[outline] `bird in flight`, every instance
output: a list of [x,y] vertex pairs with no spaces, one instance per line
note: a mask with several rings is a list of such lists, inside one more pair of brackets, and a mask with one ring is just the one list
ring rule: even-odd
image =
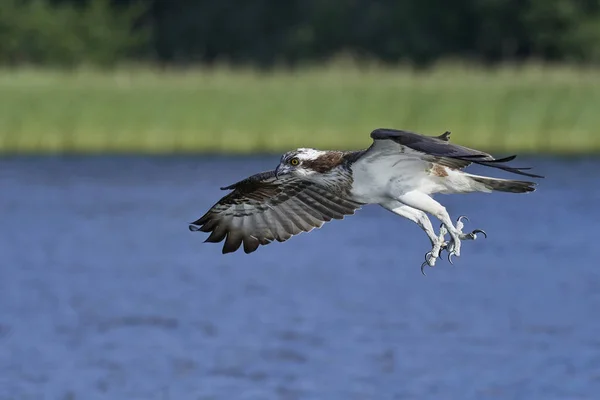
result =
[[[452,264],[452,256],[460,256],[462,240],[476,240],[478,233],[488,236],[480,228],[468,233],[463,232],[465,216],[460,216],[454,224],[445,207],[433,198],[433,194],[457,194],[477,192],[493,192],[526,193],[535,191],[536,182],[496,178],[470,174],[463,171],[469,165],[476,164],[534,178],[544,178],[524,171],[532,168],[511,167],[506,164],[517,156],[498,159],[484,152],[451,143],[449,131],[437,136],[427,136],[412,132],[392,129],[375,129],[370,135],[374,142],[368,149],[357,151],[327,151],[308,148],[300,148],[283,154],[276,169],[256,174],[221,189],[232,191],[223,197],[200,218],[189,225],[189,230],[210,233],[205,242],[219,243],[224,240],[222,254],[234,252],[242,246],[245,253],[252,253],[261,245],[266,245],[274,241],[283,242],[302,232],[308,232],[333,219],[342,219],[368,204],[377,204],[397,215],[413,221],[427,234],[432,246],[420,268],[423,273],[426,266],[433,267],[444,249],[448,252],[448,259]],[[436,235],[428,214],[441,221],[440,230]]]

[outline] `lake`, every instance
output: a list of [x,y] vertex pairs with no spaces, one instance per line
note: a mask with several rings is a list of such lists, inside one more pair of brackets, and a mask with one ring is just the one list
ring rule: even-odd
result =
[[[597,238],[600,220],[600,158],[522,158],[513,164],[533,166],[535,172],[546,176],[534,194],[522,195],[500,193],[438,196],[454,219],[463,213],[470,218],[464,230],[485,229],[489,238],[465,243],[453,266],[443,259],[423,277],[419,268],[431,244],[418,226],[371,204],[343,221],[333,221],[312,232],[260,248],[254,253],[221,254],[221,244],[202,243],[207,234],[189,232],[188,223],[198,218],[225,193],[218,189],[256,172],[276,167],[279,155],[243,157],[7,157],[0,159],[0,399],[162,399],[459,399],[600,399],[600,243]],[[492,169],[492,176],[508,176]]]

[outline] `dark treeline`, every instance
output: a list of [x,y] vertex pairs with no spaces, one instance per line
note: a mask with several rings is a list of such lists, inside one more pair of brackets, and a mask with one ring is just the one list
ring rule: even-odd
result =
[[265,66],[326,60],[340,54],[350,54],[357,58],[423,64],[441,59],[456,58],[488,63],[502,61],[541,60],[591,63],[600,61],[600,0],[277,0],[0,0],[0,64],[76,65],[81,64],[112,65],[133,60],[177,64],[224,62]]

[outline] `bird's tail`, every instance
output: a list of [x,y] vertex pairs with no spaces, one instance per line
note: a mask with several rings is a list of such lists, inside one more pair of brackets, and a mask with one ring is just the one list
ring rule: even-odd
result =
[[497,178],[486,177],[468,174],[469,178],[470,178],[476,182],[482,184],[487,190],[492,191],[496,191],[514,193],[526,193],[535,191],[536,183],[527,181],[503,179]]

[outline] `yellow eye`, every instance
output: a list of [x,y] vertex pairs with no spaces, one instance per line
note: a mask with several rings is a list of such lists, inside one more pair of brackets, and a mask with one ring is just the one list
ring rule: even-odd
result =
[[300,163],[299,162],[298,158],[292,158],[290,161],[290,165],[295,166],[296,166]]

